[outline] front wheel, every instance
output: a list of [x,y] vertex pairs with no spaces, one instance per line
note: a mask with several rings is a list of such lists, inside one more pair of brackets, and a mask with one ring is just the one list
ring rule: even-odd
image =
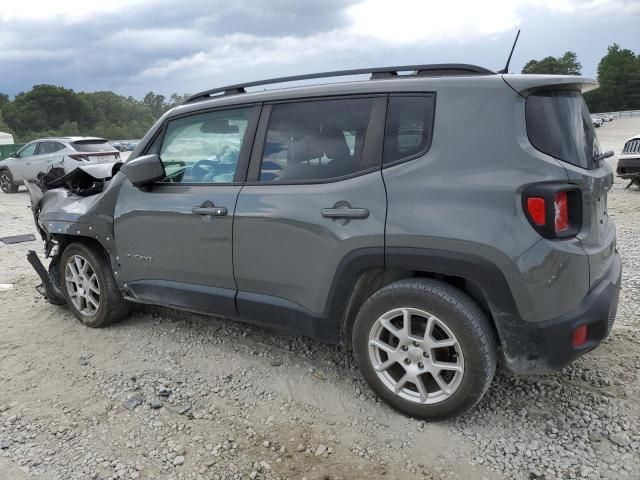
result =
[[128,312],[128,303],[122,296],[115,282],[111,268],[103,252],[82,243],[73,243],[66,247],[62,254],[60,271],[62,288],[68,306],[76,317],[85,325],[95,328],[105,327],[123,318]]
[[19,187],[14,183],[13,178],[9,170],[5,169],[0,172],[0,188],[4,193],[8,194],[17,192]]
[[488,389],[495,372],[497,360],[497,348],[494,333],[487,318],[475,302],[461,291],[445,283],[429,279],[409,279],[393,283],[381,289],[365,302],[355,321],[352,339],[356,360],[365,379],[379,396],[392,407],[408,415],[429,420],[445,419],[463,413],[477,404]]

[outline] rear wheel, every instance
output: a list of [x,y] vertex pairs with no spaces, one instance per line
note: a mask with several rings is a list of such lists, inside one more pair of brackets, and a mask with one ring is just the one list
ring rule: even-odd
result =
[[393,283],[376,292],[362,307],[354,323],[353,338],[354,352],[361,372],[374,391],[392,407],[406,414],[423,419],[443,419],[460,414],[470,409],[482,398],[494,376],[497,359],[495,338],[488,319],[474,301],[462,292],[442,282],[428,279],[410,279]]
[[5,169],[0,172],[0,188],[3,192],[8,194],[17,192],[19,187],[14,183],[13,178],[9,170]]
[[128,304],[121,294],[115,282],[111,268],[102,252],[81,243],[73,243],[65,248],[62,255],[60,272],[62,289],[68,306],[77,318],[85,325],[96,328],[107,326],[123,318],[128,312]]

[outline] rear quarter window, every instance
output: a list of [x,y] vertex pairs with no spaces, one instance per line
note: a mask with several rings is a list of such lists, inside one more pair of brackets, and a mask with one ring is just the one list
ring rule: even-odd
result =
[[387,164],[412,159],[424,154],[429,149],[432,138],[433,121],[435,102],[435,96],[431,94],[392,94],[389,99],[385,134],[384,155],[384,163]]
[[583,168],[591,169],[596,165],[592,158],[600,153],[600,148],[588,109],[581,94],[577,92],[567,91],[545,91],[532,94],[527,97],[525,111],[527,132],[530,142],[536,149],[557,159]]

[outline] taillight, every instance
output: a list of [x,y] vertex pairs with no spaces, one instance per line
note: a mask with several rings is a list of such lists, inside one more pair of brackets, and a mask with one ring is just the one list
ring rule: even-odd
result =
[[564,191],[555,194],[554,202],[555,218],[555,230],[557,234],[565,232],[569,229],[569,217],[567,193]]
[[523,208],[527,218],[534,229],[545,238],[556,239],[566,238],[574,236],[580,231],[582,219],[582,204],[580,190],[576,187],[568,184],[545,183],[531,185],[522,192]]
[[69,157],[74,160],[79,161],[88,161],[88,157],[84,155],[74,154],[70,154]]
[[538,197],[528,197],[527,200],[527,211],[531,219],[536,225],[540,226],[544,226],[546,223],[546,209],[545,202],[544,198]]

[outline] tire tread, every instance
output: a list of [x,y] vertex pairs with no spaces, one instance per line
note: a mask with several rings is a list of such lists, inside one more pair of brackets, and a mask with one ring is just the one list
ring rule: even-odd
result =
[[[483,366],[480,382],[470,397],[468,402],[450,412],[433,416],[429,414],[424,415],[407,412],[397,405],[390,405],[393,407],[411,415],[427,419],[440,419],[452,417],[472,408],[480,401],[490,386],[496,370],[498,360],[497,345],[495,334],[486,315],[474,300],[462,291],[442,281],[426,278],[411,278],[396,281],[383,287],[371,296],[362,306],[360,312],[366,311],[381,299],[392,295],[416,292],[428,299],[430,295],[437,297],[458,314],[463,316],[465,324],[469,327],[472,332],[479,333],[473,337]],[[357,353],[355,334],[356,327],[354,326],[354,349]],[[359,312],[356,322],[361,321]],[[358,364],[363,360],[359,359]]]

